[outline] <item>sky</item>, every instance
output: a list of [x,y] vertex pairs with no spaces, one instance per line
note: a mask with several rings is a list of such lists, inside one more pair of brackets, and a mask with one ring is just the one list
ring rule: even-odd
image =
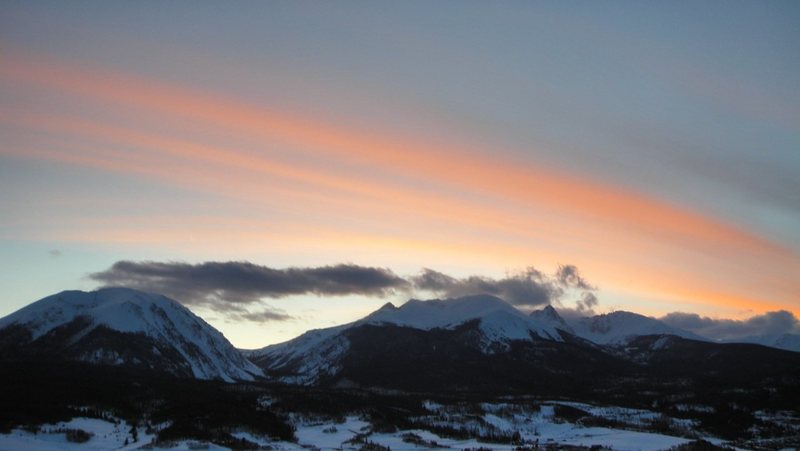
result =
[[4,1],[0,9],[0,317],[54,292],[123,284],[170,294],[222,331],[236,346],[253,348],[292,338],[305,330],[350,322],[389,302],[489,290],[528,310],[550,303],[584,313],[628,310],[659,317],[742,321],[774,315],[800,316],[800,5],[796,2],[449,2],[92,2]]

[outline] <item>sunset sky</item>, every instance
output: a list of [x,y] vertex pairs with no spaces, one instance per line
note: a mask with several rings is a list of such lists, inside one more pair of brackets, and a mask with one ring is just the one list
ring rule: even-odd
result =
[[[418,283],[427,268],[451,280],[501,281],[535,274],[533,284],[555,284],[558,269],[572,264],[587,282],[546,299],[564,308],[601,312],[623,309],[654,316],[686,311],[714,318],[742,319],[781,309],[800,316],[800,2],[238,2],[5,2],[0,9],[0,317],[51,293],[131,280],[143,287],[163,287],[243,348],[287,340],[306,330],[352,321],[388,302],[443,294]],[[274,290],[274,276],[286,283],[310,280],[311,288]],[[591,305],[577,304],[589,290],[598,301]],[[529,309],[542,304],[539,300],[517,303]],[[198,299],[198,286],[216,293]]]

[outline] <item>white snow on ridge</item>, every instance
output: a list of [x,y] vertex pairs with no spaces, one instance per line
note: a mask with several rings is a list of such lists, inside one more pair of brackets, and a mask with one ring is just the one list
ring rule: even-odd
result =
[[489,314],[497,312],[504,312],[513,317],[527,318],[523,313],[501,299],[487,295],[461,297],[456,299],[422,301],[414,299],[410,300],[398,308],[389,308],[385,306],[360,321],[364,323],[377,324],[386,323],[426,330],[437,328],[450,328],[470,320],[481,318]]
[[335,374],[339,369],[339,361],[349,348],[349,341],[341,334],[349,329],[364,325],[393,325],[424,330],[439,328],[452,329],[471,320],[479,320],[479,327],[482,333],[481,349],[487,353],[506,348],[509,342],[515,340],[532,340],[533,336],[559,341],[563,341],[558,329],[570,329],[554,311],[556,318],[547,315],[540,317],[527,315],[501,299],[490,295],[478,295],[452,299],[423,301],[411,300],[399,307],[388,303],[376,311],[360,320],[339,326],[309,331],[295,339],[256,350],[242,351],[244,355],[256,361],[263,360],[271,371],[289,370],[295,376],[282,376],[281,381],[293,383],[310,383],[325,374]]
[[691,332],[670,326],[654,318],[624,311],[617,311],[611,313],[581,318],[572,322],[571,325],[576,335],[598,344],[625,344],[631,337],[647,335],[674,335],[685,338],[704,341],[708,340]]
[[452,299],[421,301],[412,299],[398,308],[392,308],[390,304],[369,315],[357,323],[378,324],[391,324],[425,330],[436,328],[451,329],[470,320],[479,319],[481,329],[490,341],[530,340],[532,333],[541,337],[559,341],[563,341],[554,322],[541,320],[525,314],[502,299],[489,295],[476,295]]
[[203,379],[220,378],[227,381],[240,380],[253,380],[255,375],[261,375],[262,371],[242,356],[221,333],[179,303],[166,297],[125,288],[106,288],[91,292],[66,291],[44,298],[0,319],[0,329],[16,324],[28,328],[35,339],[78,318],[87,318],[91,325],[80,333],[84,335],[101,325],[117,331],[128,333],[141,333],[174,348],[190,364],[195,377]]
[[398,307],[388,303],[376,311],[360,320],[331,328],[313,330],[289,341],[250,351],[244,351],[246,356],[256,358],[267,356],[277,359],[273,367],[281,368],[293,360],[312,354],[318,354],[320,359],[331,357],[331,353],[338,356],[346,350],[346,341],[333,346],[326,343],[338,336],[347,329],[363,325],[384,325],[389,324],[423,330],[430,330],[435,328],[452,329],[471,320],[479,320],[481,329],[488,343],[500,341],[521,340],[531,340],[531,333],[552,340],[563,341],[557,329],[570,329],[565,324],[527,315],[501,299],[490,295],[478,295],[452,299],[420,301],[413,299]]

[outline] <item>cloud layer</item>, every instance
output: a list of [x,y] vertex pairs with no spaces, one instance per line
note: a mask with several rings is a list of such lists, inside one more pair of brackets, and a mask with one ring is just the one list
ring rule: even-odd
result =
[[316,267],[277,269],[245,262],[209,262],[194,264],[171,262],[144,262],[118,261],[107,270],[91,274],[90,278],[107,286],[123,286],[167,295],[185,304],[208,307],[234,318],[256,321],[283,320],[291,318],[285,313],[272,309],[254,313],[247,307],[259,305],[264,298],[280,298],[296,295],[334,296],[357,295],[384,297],[397,290],[406,290],[409,283],[388,269],[345,264]]
[[167,295],[185,304],[210,308],[225,315],[228,319],[262,322],[287,320],[293,318],[284,312],[264,304],[263,299],[275,299],[300,295],[310,295],[330,297],[352,295],[383,298],[394,294],[454,297],[486,293],[498,296],[517,306],[531,307],[560,302],[566,293],[578,292],[578,310],[590,314],[598,299],[592,292],[596,289],[584,279],[574,265],[561,265],[554,274],[548,275],[532,267],[498,278],[475,275],[458,278],[427,268],[416,275],[405,277],[399,276],[389,269],[346,264],[315,267],[295,267],[278,269],[246,262],[207,262],[196,264],[173,262],[146,262],[119,261],[106,270],[92,274],[88,277],[106,286],[123,286]]
[[787,333],[800,333],[800,320],[791,312],[783,310],[769,312],[743,320],[719,319],[704,317],[694,313],[676,312],[664,316],[661,320],[670,325],[684,329],[712,339],[727,341],[738,340],[750,337],[765,335],[779,335]]
[[[281,269],[239,261],[198,263],[118,261],[106,270],[92,274],[88,277],[106,286],[123,286],[167,295],[187,305],[206,307],[222,314],[227,320],[260,322],[283,321],[294,319],[289,313],[266,304],[263,300],[305,295],[332,297],[352,295],[383,298],[392,295],[447,298],[487,293],[497,296],[518,307],[537,307],[549,304],[560,305],[559,311],[569,317],[592,316],[599,303],[595,286],[588,282],[574,265],[561,265],[550,275],[532,267],[498,278],[476,275],[458,278],[426,267],[415,275],[403,277],[386,268],[363,266],[349,263],[315,267],[293,267]],[[715,340],[734,341],[756,336],[800,333],[800,321],[792,312],[780,310],[757,315],[745,320],[716,319],[692,313],[674,312],[660,318],[665,323]],[[566,307],[567,301],[575,307]]]
[[539,306],[558,302],[567,290],[585,290],[582,297],[588,301],[586,305],[587,312],[597,303],[597,299],[590,291],[596,290],[580,274],[575,265],[561,265],[554,275],[550,276],[532,267],[506,276],[498,279],[476,275],[463,278],[455,278],[440,272],[426,268],[417,275],[407,279],[416,290],[428,291],[444,297],[456,297],[482,293],[495,295],[514,305],[530,307]]

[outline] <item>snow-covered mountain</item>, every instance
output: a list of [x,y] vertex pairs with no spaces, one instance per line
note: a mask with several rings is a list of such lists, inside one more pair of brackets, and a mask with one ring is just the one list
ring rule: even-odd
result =
[[[579,393],[602,381],[625,380],[635,373],[637,377],[663,379],[666,374],[680,378],[715,377],[727,383],[758,367],[756,379],[787,371],[800,358],[789,352],[752,345],[737,345],[698,341],[694,335],[665,325],[654,319],[624,312],[618,312],[580,321],[570,329],[555,309],[549,307],[527,315],[498,298],[482,295],[454,299],[425,301],[411,300],[399,307],[387,304],[359,321],[331,328],[310,331],[293,340],[246,353],[248,357],[265,371],[267,377],[277,381],[320,386],[367,387],[418,391],[501,392],[518,389],[526,393]],[[740,366],[744,358],[749,364],[746,370]]]
[[92,292],[66,291],[44,298],[0,319],[0,354],[14,353],[45,358],[55,357],[100,364],[127,365],[162,370],[177,375],[202,379],[251,380],[264,373],[240,354],[221,333],[179,303],[166,297],[125,288],[105,288]]
[[346,332],[362,326],[396,326],[425,331],[438,330],[453,330],[467,323],[476,322],[476,344],[483,354],[507,351],[513,341],[531,341],[537,338],[560,342],[564,341],[559,329],[569,331],[569,327],[557,315],[555,319],[547,314],[528,316],[500,298],[489,295],[477,295],[451,299],[422,301],[413,299],[398,307],[389,303],[362,319],[352,323],[331,328],[310,331],[293,340],[252,351],[245,351],[245,355],[268,372],[282,373],[281,379],[289,382],[306,383],[316,380],[323,376],[335,374],[341,369],[341,359],[348,353],[350,342]]
[[539,324],[549,324],[551,327],[574,335],[575,333],[571,326],[567,323],[551,305],[549,305],[540,310],[533,311],[530,315],[531,318]]
[[753,343],[770,347],[792,351],[796,352],[800,352],[800,334],[783,333],[783,334],[762,335],[752,336],[736,340],[728,340],[728,342]]
[[424,301],[412,299],[398,308],[389,303],[355,324],[390,324],[424,330],[438,328],[451,329],[468,321],[478,319],[480,323],[480,329],[485,337],[485,350],[490,350],[493,345],[514,340],[530,340],[532,336],[559,341],[563,341],[557,327],[558,322],[545,315],[526,315],[502,299],[489,295],[476,295],[452,299]]
[[598,344],[624,344],[633,337],[649,335],[672,335],[695,340],[708,341],[707,339],[691,332],[678,328],[670,326],[654,318],[626,311],[618,311],[610,313],[581,318],[570,322],[575,335]]

